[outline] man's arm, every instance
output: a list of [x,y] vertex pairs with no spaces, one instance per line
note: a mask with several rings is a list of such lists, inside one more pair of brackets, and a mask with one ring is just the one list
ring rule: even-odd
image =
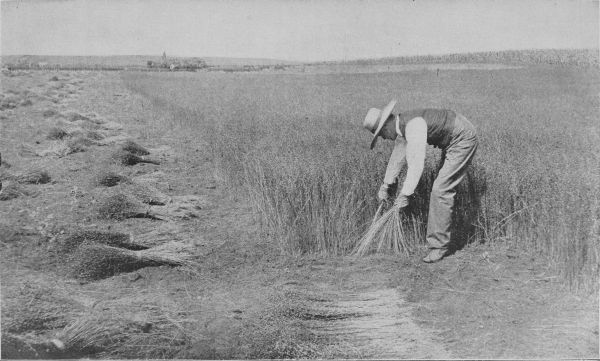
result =
[[408,165],[406,177],[403,186],[401,190],[401,194],[408,196],[413,194],[423,172],[426,152],[427,140],[427,125],[425,120],[421,117],[411,119],[407,124],[405,129],[406,147],[406,160]]
[[395,143],[396,143],[389,160],[388,163],[384,179],[384,183],[390,185],[396,183],[396,179],[400,173],[405,164],[406,158],[406,141],[403,137],[397,136]]

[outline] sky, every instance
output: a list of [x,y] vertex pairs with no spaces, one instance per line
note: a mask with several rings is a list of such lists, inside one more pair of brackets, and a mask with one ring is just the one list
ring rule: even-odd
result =
[[575,48],[599,48],[599,0],[294,0],[1,0],[0,6],[0,51],[2,55],[161,55],[163,51],[172,56],[264,58],[299,61],[342,60],[396,56],[437,54],[516,49]]

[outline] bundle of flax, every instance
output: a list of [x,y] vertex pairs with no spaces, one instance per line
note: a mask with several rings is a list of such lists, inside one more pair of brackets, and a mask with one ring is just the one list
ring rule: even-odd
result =
[[[389,251],[396,254],[402,253],[408,256],[413,247],[410,240],[415,238],[411,231],[416,231],[416,229],[411,230],[404,224],[408,218],[400,213],[401,210],[398,206],[394,205],[384,212],[382,216],[378,218],[378,215],[383,211],[384,203],[381,203],[376,213],[374,220],[363,236],[357,243],[352,253],[354,255],[361,256],[365,255],[374,248],[377,253]],[[416,224],[413,218],[411,224]]]
[[177,266],[184,267],[185,269],[194,273],[197,267],[196,262],[192,261],[193,255],[188,246],[178,242],[171,242],[155,247],[136,251],[112,246],[97,244],[82,244],[70,258],[70,262],[69,273],[75,278],[87,280],[97,280],[109,277],[122,272],[131,272],[144,267],[164,265]]
[[91,314],[85,315],[75,320],[58,333],[55,338],[50,341],[58,350],[75,354],[84,353],[88,354],[100,353],[109,351],[113,348],[120,346],[133,334],[143,332],[142,326],[137,322],[116,315],[108,314],[99,314],[91,309]]

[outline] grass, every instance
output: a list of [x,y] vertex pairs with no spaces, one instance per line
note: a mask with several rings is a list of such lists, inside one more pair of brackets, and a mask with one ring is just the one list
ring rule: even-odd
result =
[[[460,244],[475,242],[503,242],[546,258],[570,285],[596,288],[600,252],[598,162],[600,138],[597,115],[598,72],[594,69],[539,66],[529,68],[491,71],[469,70],[456,71],[360,74],[295,74],[281,75],[233,74],[195,74],[184,77],[165,74],[125,73],[125,81],[130,88],[146,97],[155,108],[170,115],[165,123],[150,126],[176,129],[207,144],[215,164],[216,177],[251,202],[265,236],[278,242],[285,253],[347,254],[369,225],[377,207],[376,192],[382,180],[392,145],[385,142],[374,151],[367,150],[370,135],[359,126],[368,107],[383,105],[392,98],[398,98],[403,107],[448,107],[464,114],[477,126],[481,143],[466,180],[458,187],[453,237]],[[418,187],[416,201],[409,207],[416,219],[426,220],[429,192],[438,168],[439,151],[429,149],[425,173]]]

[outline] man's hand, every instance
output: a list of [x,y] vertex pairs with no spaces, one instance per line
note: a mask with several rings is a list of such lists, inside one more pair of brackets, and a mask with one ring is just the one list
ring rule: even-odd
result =
[[396,185],[394,184],[391,185],[386,183],[383,183],[380,188],[378,194],[378,198],[381,202],[388,201],[389,201],[396,189]]
[[400,208],[398,209],[402,209],[408,206],[409,204],[409,197],[401,193],[400,193],[396,199],[394,203],[394,206]]

